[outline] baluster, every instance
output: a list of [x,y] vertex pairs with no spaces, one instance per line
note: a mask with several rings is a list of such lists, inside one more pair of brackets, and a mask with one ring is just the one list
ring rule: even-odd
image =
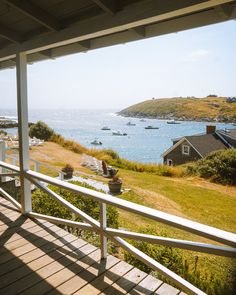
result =
[[39,172],[39,164],[40,166],[39,162],[35,161],[34,164],[34,168],[35,172]]
[[107,223],[106,209],[106,205],[105,203],[101,203],[100,206],[100,226],[101,230],[100,234],[101,250],[101,257],[102,259],[106,259],[107,257],[107,239],[105,235],[104,234],[104,229],[106,229]]

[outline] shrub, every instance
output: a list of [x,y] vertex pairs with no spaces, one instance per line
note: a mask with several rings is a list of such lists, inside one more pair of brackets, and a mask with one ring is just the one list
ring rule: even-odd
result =
[[7,132],[3,130],[0,130],[0,134],[4,135],[5,137],[7,134]]
[[86,148],[75,141],[73,140],[68,140],[64,138],[64,137],[59,134],[54,133],[50,139],[51,141],[56,143],[65,148],[79,154],[88,152]]
[[[78,221],[82,220],[78,217],[75,218],[73,213],[72,213],[66,208],[47,194],[38,189],[33,192],[32,197],[32,207],[35,212],[48,215],[62,218],[67,219],[72,219]],[[63,198],[95,219],[98,220],[100,215],[100,203],[88,197],[78,193],[71,192],[66,189],[62,189],[54,186],[49,185],[49,188],[55,192],[63,197]],[[108,226],[116,228],[118,227],[118,211],[113,207],[107,205],[107,222]],[[94,189],[94,188],[86,184],[76,181],[71,181],[71,183],[85,187],[90,189]]]
[[193,164],[187,166],[187,172],[190,174],[197,174],[202,177],[208,178],[214,182],[225,184],[236,185],[236,149],[229,149],[227,150],[223,150],[214,152],[210,154],[205,158],[200,160]]
[[[183,254],[182,250],[174,249],[174,248],[157,245],[149,244],[144,242],[138,241],[130,241],[131,244],[152,258],[188,281],[205,292],[210,295],[225,295],[234,294],[233,291],[234,286],[225,284],[221,281],[214,275],[206,271],[202,270],[198,270],[198,262],[199,258],[197,255],[195,258],[195,265],[192,267],[190,267],[188,261],[183,259]],[[174,284],[170,280],[154,271],[145,264],[137,259],[127,252],[125,252],[124,257],[125,261],[134,266],[142,270],[155,276],[168,283]],[[154,233],[150,230],[145,229],[143,233],[152,234]],[[166,234],[161,233],[162,237]]]
[[39,121],[35,124],[31,125],[29,132],[29,136],[31,137],[35,137],[39,139],[48,141],[52,136],[54,133],[53,129],[52,129],[45,123],[41,121]]

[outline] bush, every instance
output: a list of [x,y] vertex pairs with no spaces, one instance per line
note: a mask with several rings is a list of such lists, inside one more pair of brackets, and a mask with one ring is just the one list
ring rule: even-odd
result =
[[223,184],[236,185],[236,149],[229,149],[227,150],[223,150],[214,152],[208,155],[207,157],[187,166],[187,174],[196,174],[204,178],[208,178],[214,182]]
[[[32,203],[33,211],[39,213],[66,219],[72,219],[77,221],[81,221],[81,218],[77,217],[75,218],[73,213],[71,213],[68,209],[52,198],[52,197],[38,189],[33,192],[32,197]],[[69,202],[93,218],[99,221],[100,207],[100,203],[96,201],[89,197],[63,189],[53,186],[49,185],[49,188],[55,192]],[[113,207],[107,205],[107,223],[109,227],[118,228],[118,211]],[[94,188],[86,184],[75,181],[71,181],[71,183],[82,186],[87,188],[94,189]]]
[[7,134],[7,132],[3,130],[0,130],[0,134],[4,135],[5,137]]
[[88,152],[86,148],[75,141],[73,140],[68,140],[64,138],[64,137],[59,134],[54,133],[51,137],[50,139],[51,141],[56,143],[65,148],[79,154]]
[[[202,270],[198,270],[198,263],[199,257],[195,255],[195,265],[192,267],[190,267],[188,261],[183,259],[183,251],[169,247],[162,246],[158,245],[149,244],[144,242],[138,241],[129,241],[131,244],[152,258],[188,281],[197,287],[205,292],[210,295],[225,295],[234,294],[233,291],[234,286],[225,284],[219,279],[214,275],[206,271]],[[173,285],[173,282],[169,280],[164,276],[161,275],[157,272],[155,272],[145,264],[137,259],[127,252],[125,252],[124,257],[125,261],[134,266],[142,270],[155,276],[164,281]],[[143,233],[154,234],[151,230],[144,229]],[[165,233],[161,233],[161,236],[165,236]]]
[[51,129],[48,125],[41,121],[39,121],[35,124],[31,125],[29,132],[29,136],[31,137],[35,137],[39,139],[48,141],[52,136],[54,133],[53,129]]

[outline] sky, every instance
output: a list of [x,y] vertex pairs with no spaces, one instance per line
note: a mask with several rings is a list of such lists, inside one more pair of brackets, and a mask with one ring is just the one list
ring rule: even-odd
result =
[[[181,96],[188,96],[203,97],[213,93],[222,96],[236,96],[236,20],[223,23],[143,40],[67,56],[53,60],[39,62],[28,66],[28,97],[30,109],[82,109],[95,108],[120,110],[133,104],[152,98],[163,98]],[[14,69],[0,71],[0,109],[16,108],[16,74]]]

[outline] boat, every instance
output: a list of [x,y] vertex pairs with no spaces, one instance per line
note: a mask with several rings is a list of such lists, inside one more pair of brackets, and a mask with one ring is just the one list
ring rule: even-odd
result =
[[114,131],[113,130],[112,135],[121,136],[127,136],[127,133],[122,133],[121,131],[117,130],[118,131]]
[[126,125],[129,126],[136,126],[136,124],[131,122],[130,120]]
[[105,126],[100,129],[104,131],[107,130],[112,130],[107,126]]
[[140,119],[140,122],[146,122],[146,120],[144,119]]
[[96,139],[92,141],[91,144],[96,145],[102,145],[102,142],[97,139]]
[[156,127],[154,126],[149,125],[143,128],[148,129],[159,129],[159,127]]
[[167,124],[180,124],[180,122],[178,122],[173,119],[174,120],[167,121]]

